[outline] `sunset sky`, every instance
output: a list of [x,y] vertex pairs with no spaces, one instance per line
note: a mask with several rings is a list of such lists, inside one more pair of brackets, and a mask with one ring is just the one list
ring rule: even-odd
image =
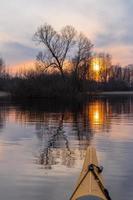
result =
[[0,54],[4,59],[7,65],[15,65],[18,63],[34,60],[39,48],[33,41],[32,39],[34,32],[38,29],[36,28],[46,22],[54,26],[57,30],[66,25],[73,25],[77,30],[85,33],[91,40],[95,47],[95,50],[100,51],[105,51],[113,55],[113,63],[119,63],[125,65],[133,63],[133,33],[132,35],[133,25],[132,21],[133,13],[133,0],[65,0],[1,0],[0,11],[1,16],[0,19]]

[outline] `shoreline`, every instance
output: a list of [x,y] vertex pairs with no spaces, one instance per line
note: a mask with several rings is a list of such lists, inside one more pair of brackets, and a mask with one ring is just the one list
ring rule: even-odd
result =
[[102,95],[103,96],[113,96],[126,95],[133,95],[133,91],[108,91],[104,92],[98,92],[93,95],[100,96]]
[[0,98],[3,97],[7,97],[11,96],[11,94],[7,92],[1,91],[0,92]]
[[[131,95],[132,96],[133,95],[133,91],[105,91],[101,92],[88,92],[86,93],[88,97],[99,96],[120,96]],[[1,91],[0,92],[0,98],[7,97],[11,97],[12,96],[9,92]],[[80,93],[80,98],[82,96]],[[45,97],[41,97],[41,99],[43,98]],[[47,99],[46,96],[45,99]]]

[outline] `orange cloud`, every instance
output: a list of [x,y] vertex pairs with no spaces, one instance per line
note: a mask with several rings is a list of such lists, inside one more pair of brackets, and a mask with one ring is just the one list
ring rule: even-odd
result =
[[6,69],[7,72],[12,75],[19,74],[23,73],[23,72],[35,69],[35,61],[34,60],[30,60],[28,61],[23,62],[10,66],[9,65]]

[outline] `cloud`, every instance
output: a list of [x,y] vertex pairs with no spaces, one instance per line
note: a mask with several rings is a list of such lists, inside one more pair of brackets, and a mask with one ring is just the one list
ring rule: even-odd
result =
[[[3,43],[10,43],[15,40],[17,42],[22,45],[21,47],[18,45],[13,46],[14,51],[19,51],[23,49],[23,53],[25,54],[23,47],[23,43],[26,48],[31,47],[31,54],[26,50],[27,55],[21,54],[22,59],[26,59],[30,59],[33,51],[33,44],[32,37],[38,26],[46,22],[52,24],[56,29],[60,29],[63,26],[70,24],[74,26],[77,29],[84,32],[92,41],[98,48],[104,48],[113,45],[116,47],[116,45],[125,45],[125,47],[131,46],[133,43],[133,39],[132,32],[133,28],[132,19],[133,13],[132,15],[133,0],[128,0],[128,4],[126,0],[113,0],[109,1],[105,0],[65,0],[22,0],[24,1],[16,0],[12,1],[6,0],[1,0],[0,12],[2,17],[0,19],[0,36],[2,33],[3,36],[0,42]],[[14,57],[6,58],[9,62],[16,61],[16,56],[11,55]],[[5,51],[9,52],[7,44],[5,44]],[[1,48],[1,53],[3,50]]]
[[9,61],[13,64],[17,62],[20,62],[24,60],[30,60],[35,59],[38,51],[38,49],[34,47],[27,46],[18,42],[7,42],[2,45],[2,57],[3,55],[4,59],[11,60]]
[[[110,16],[109,18],[107,17],[105,21],[106,22],[104,26],[105,28],[103,31],[101,30],[100,34],[98,33],[95,39],[96,44],[99,47],[107,46],[111,44],[118,44],[116,45],[122,44],[126,46],[133,45],[133,37],[132,33],[133,27],[132,19],[131,21],[133,15],[132,12],[133,0],[129,0],[127,4],[127,1],[123,0],[120,1],[118,0],[116,5],[114,6],[116,7],[111,7],[112,16],[109,14],[106,16]],[[110,11],[108,11],[109,13],[110,13]]]

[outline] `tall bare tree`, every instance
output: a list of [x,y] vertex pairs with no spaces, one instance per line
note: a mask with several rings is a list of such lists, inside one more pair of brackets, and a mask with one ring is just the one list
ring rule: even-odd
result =
[[75,29],[71,26],[67,26],[62,29],[59,33],[56,31],[54,29],[51,25],[45,24],[39,28],[38,29],[34,36],[34,40],[43,45],[44,50],[38,53],[37,60],[39,64],[43,70],[47,70],[49,68],[58,69],[64,81],[65,78],[64,75],[64,69],[63,71],[64,66],[64,62],[75,43],[75,39],[76,33]]
[[77,38],[76,43],[76,50],[75,55],[73,59],[73,68],[75,75],[82,79],[85,79],[87,74],[88,68],[89,70],[89,66],[91,55],[91,53],[93,45],[89,39],[82,33],[80,33]]

